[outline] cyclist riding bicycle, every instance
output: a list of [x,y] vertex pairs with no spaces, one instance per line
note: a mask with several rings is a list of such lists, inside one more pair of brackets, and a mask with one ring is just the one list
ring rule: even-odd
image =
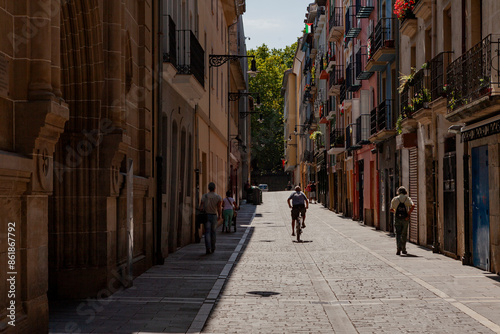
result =
[[306,227],[304,223],[305,221],[305,213],[308,208],[309,202],[306,195],[302,192],[300,186],[296,186],[294,191],[289,197],[287,201],[289,206],[292,210],[291,209],[292,225],[292,236],[295,236],[295,222],[301,213],[302,219],[302,228]]

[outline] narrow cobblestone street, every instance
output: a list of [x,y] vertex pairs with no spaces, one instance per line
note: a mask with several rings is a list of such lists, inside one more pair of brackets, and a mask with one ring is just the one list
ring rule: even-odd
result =
[[306,219],[307,227],[303,235],[304,243],[295,243],[291,235],[290,216],[286,201],[288,192],[264,194],[264,204],[258,207],[256,216],[251,226],[252,233],[245,250],[234,269],[204,329],[208,333],[254,332],[259,333],[446,333],[479,333],[500,332],[500,277],[472,267],[464,266],[460,262],[410,244],[408,256],[397,256],[394,238],[348,219],[344,219],[316,204],[311,204]]
[[245,205],[240,212],[238,232],[229,234],[218,233],[217,251],[211,255],[204,255],[203,242],[183,248],[166,259],[165,265],[154,267],[134,281],[134,287],[117,293],[102,302],[102,308],[89,320],[89,307],[78,306],[72,307],[62,303],[51,305],[51,333],[68,332],[69,324],[83,333],[152,333],[156,332],[255,333],[500,333],[500,276],[464,265],[460,262],[412,244],[408,245],[408,256],[396,256],[394,238],[385,233],[341,217],[317,204],[311,204],[307,214],[303,243],[297,243],[291,236],[290,216],[286,201],[289,192],[264,193],[263,204],[259,206]]

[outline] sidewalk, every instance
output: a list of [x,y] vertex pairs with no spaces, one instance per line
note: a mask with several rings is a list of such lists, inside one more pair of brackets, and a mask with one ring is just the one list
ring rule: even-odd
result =
[[198,244],[192,244],[185,247],[167,257],[164,265],[153,267],[135,279],[133,287],[117,292],[107,299],[66,302],[50,302],[50,333],[152,333],[156,332],[167,333],[196,333],[201,331],[228,276],[249,234],[248,224],[255,214],[256,207],[252,205],[242,205],[237,217],[238,223],[236,233],[221,233],[221,226],[217,230],[217,249],[213,254],[205,255],[204,239]]

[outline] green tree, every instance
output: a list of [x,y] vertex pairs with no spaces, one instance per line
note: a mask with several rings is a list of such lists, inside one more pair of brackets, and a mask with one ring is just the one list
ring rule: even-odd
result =
[[259,92],[261,103],[260,110],[264,120],[262,123],[258,122],[259,114],[252,114],[251,130],[252,142],[252,162],[253,172],[261,174],[278,173],[282,170],[283,146],[284,141],[283,132],[284,99],[281,95],[282,82],[285,71],[292,67],[294,57],[297,46],[297,42],[283,49],[271,49],[264,44],[256,49],[252,49],[248,51],[248,55],[255,55],[257,64],[257,69],[259,72],[256,77],[249,78],[249,92]]

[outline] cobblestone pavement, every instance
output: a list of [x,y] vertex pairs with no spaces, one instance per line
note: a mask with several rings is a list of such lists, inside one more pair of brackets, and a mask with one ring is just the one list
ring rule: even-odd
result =
[[290,192],[265,192],[262,206],[244,205],[238,217],[238,232],[229,234],[217,232],[217,252],[205,256],[204,242],[187,246],[166,258],[164,265],[154,267],[135,279],[133,287],[115,293],[108,299],[97,298],[71,302],[50,302],[50,333],[57,333],[331,333],[500,333],[500,276],[468,266],[462,266],[460,262],[412,244],[408,245],[408,256],[396,256],[395,240],[387,234],[340,216],[316,204],[309,205],[303,237],[304,243],[297,243],[291,236],[290,213],[285,200]]
[[203,330],[207,333],[496,333],[500,333],[500,276],[467,266],[462,266],[460,262],[412,244],[408,245],[408,256],[396,256],[395,239],[385,233],[337,215],[318,204],[311,204],[305,221],[307,226],[303,235],[304,243],[296,243],[291,236],[290,212],[286,203],[288,192],[264,193],[263,205],[258,206],[245,246],[224,287]]

